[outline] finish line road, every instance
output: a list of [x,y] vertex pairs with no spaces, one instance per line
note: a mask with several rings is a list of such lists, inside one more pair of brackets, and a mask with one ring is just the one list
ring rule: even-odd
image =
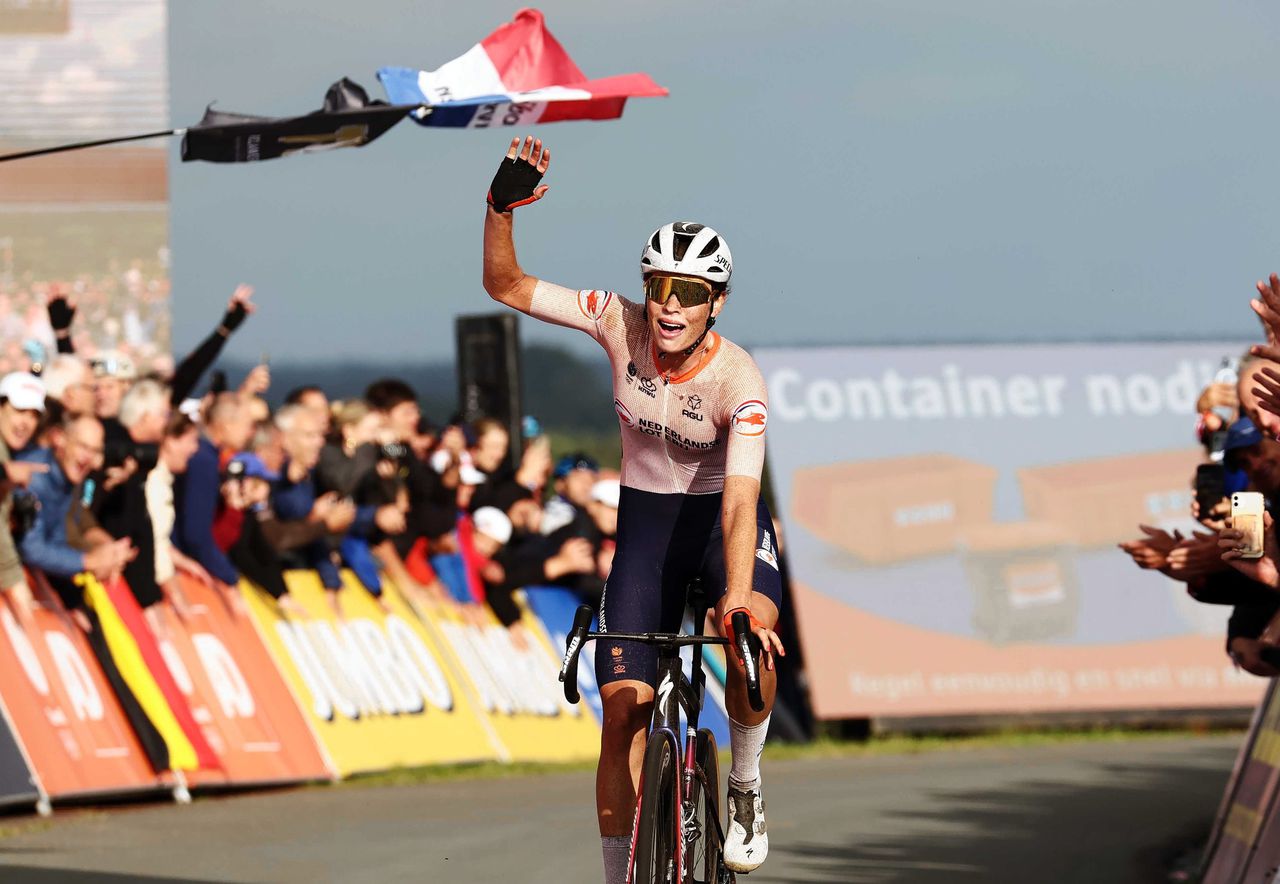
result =
[[[1026,882],[1049,884],[1162,881],[1161,868],[1170,851],[1207,833],[1243,735],[1078,742],[856,758],[766,760],[764,770],[771,843],[770,861],[743,884]],[[16,832],[0,840],[0,880],[47,882],[195,880],[238,882],[424,882],[562,884],[600,881],[600,856],[592,809],[593,773],[575,772],[494,780],[453,781],[408,785],[301,789],[197,800],[192,806],[150,805],[58,814],[50,823],[15,821]]]

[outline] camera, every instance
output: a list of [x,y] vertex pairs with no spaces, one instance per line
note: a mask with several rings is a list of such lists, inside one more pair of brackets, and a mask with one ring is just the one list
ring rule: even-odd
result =
[[379,459],[393,461],[399,463],[404,461],[409,456],[409,450],[407,446],[400,442],[392,442],[381,445],[379,451]]
[[27,493],[14,493],[12,497],[11,514],[11,532],[16,541],[23,536],[34,526],[40,510],[40,502],[34,495]]
[[136,443],[129,439],[115,439],[107,441],[104,447],[104,468],[118,467],[124,465],[127,460],[131,458],[137,463],[138,475],[145,476],[158,464],[158,445],[149,443]]

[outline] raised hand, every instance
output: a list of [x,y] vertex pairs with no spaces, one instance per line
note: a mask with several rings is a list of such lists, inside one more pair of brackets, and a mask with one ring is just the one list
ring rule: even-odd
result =
[[[1251,377],[1253,384],[1251,391],[1258,399],[1259,407],[1273,414],[1280,415],[1280,373],[1269,367],[1264,367],[1253,373]],[[1280,349],[1276,353],[1280,357]]]
[[489,205],[498,213],[508,213],[516,207],[530,204],[542,198],[550,188],[539,183],[549,166],[550,150],[544,149],[541,140],[527,135],[522,145],[519,137],[513,138],[505,157],[491,183],[487,198]]
[[1280,556],[1273,528],[1273,521],[1269,513],[1263,512],[1264,551],[1262,557],[1254,559],[1243,558],[1241,550],[1245,547],[1245,533],[1229,526],[1218,534],[1218,546],[1222,550],[1221,559],[1250,579],[1274,589],[1280,589]]
[[1267,339],[1267,345],[1255,345],[1250,349],[1253,354],[1272,361],[1280,362],[1280,275],[1272,273],[1266,281],[1259,280],[1256,284],[1259,297],[1251,300],[1250,305],[1259,318]]

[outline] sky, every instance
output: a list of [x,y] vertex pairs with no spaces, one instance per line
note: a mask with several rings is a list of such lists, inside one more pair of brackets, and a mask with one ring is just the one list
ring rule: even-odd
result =
[[[1257,332],[1247,305],[1255,280],[1280,266],[1276,248],[1280,6],[1252,0],[1233,3],[947,0],[590,3],[543,2],[547,24],[590,78],[643,70],[671,91],[670,98],[633,100],[620,120],[536,127],[553,151],[547,199],[516,212],[516,244],[525,271],[571,287],[639,293],[639,252],[652,229],[669,220],[695,220],[718,228],[734,253],[734,290],[717,330],[745,346],[919,342],[1134,340],[1243,337]],[[494,309],[480,285],[483,196],[512,132],[428,130],[406,122],[366,148],[242,166],[180,163],[173,143],[170,181],[176,347],[204,335],[236,282],[253,282],[262,311],[236,337],[227,355],[278,360],[452,360],[454,316]],[[345,74],[381,96],[374,72],[384,64],[432,68],[465,52],[519,7],[485,0],[450,5],[410,0],[222,0],[169,3],[169,62],[172,123],[194,123],[213,99],[222,110],[289,116],[317,108],[328,85]],[[587,336],[525,320],[523,338],[591,350]]]

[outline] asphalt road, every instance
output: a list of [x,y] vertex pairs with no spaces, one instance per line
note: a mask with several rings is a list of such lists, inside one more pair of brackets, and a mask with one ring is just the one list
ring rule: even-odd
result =
[[[1207,832],[1242,737],[1237,735],[978,749],[907,756],[765,761],[765,785],[772,850],[768,864],[748,878],[749,884],[843,882],[1034,882],[1049,884],[1159,881],[1168,854]],[[459,781],[392,787],[313,788],[197,800],[192,806],[147,805],[57,814],[51,823],[16,823],[17,832],[0,839],[0,880],[54,882],[134,880],[430,882],[552,884],[600,881],[599,848],[591,809],[592,774],[576,772],[488,781]]]

